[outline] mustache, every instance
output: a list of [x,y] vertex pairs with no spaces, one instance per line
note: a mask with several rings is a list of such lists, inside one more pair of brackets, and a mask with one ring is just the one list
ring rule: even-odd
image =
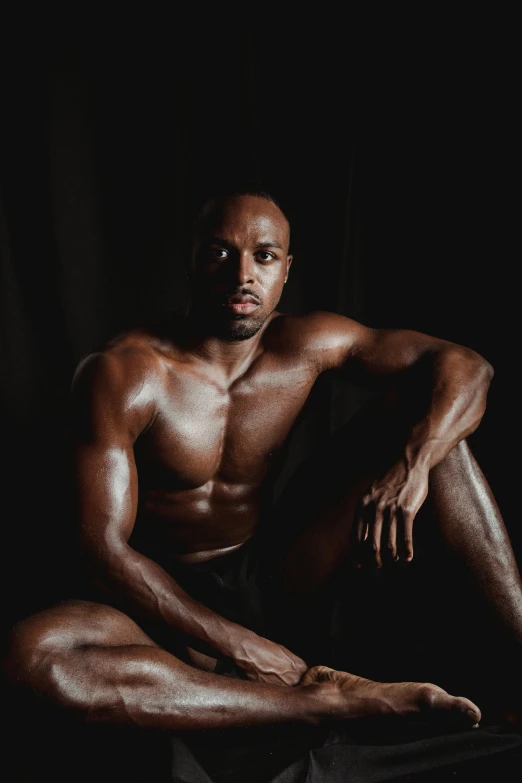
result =
[[231,289],[220,296],[220,299],[225,302],[229,301],[235,297],[250,297],[256,301],[259,305],[261,302],[261,297],[249,288],[247,287],[238,287],[240,288]]

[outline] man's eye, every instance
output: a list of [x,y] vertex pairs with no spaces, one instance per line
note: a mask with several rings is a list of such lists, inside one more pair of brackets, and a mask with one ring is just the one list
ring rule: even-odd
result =
[[209,251],[209,257],[213,259],[214,260],[223,260],[227,258],[227,251],[223,249],[219,248],[211,248]]
[[257,254],[258,259],[262,262],[268,262],[274,259],[275,257],[273,254],[267,251],[262,251]]

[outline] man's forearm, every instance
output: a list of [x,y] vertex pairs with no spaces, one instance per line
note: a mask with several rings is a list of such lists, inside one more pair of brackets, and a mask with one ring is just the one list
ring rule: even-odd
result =
[[424,467],[429,470],[443,460],[456,444],[469,435],[477,428],[485,412],[487,394],[494,371],[489,363],[473,351],[464,348],[442,351],[434,356],[431,363],[429,380],[432,390],[429,398],[416,422],[412,426],[405,448],[405,457],[409,467]]
[[[487,393],[493,372],[489,364],[473,351],[454,347],[426,355],[413,368],[414,373],[400,391],[390,424],[396,433],[395,425],[399,426],[400,434],[393,444],[395,455],[385,472],[376,475],[361,499],[361,509],[357,521],[357,540],[361,544],[368,538],[372,546],[376,564],[381,567],[381,538],[383,530],[387,530],[386,546],[390,549],[392,557],[398,559],[400,550],[406,562],[413,558],[413,521],[428,493],[430,470],[442,461],[458,443],[474,431],[480,422],[485,410]],[[388,515],[389,528],[383,524]]]
[[239,649],[245,640],[256,636],[253,632],[220,616],[188,595],[163,568],[153,561],[125,544],[120,544],[117,549],[105,554],[103,558],[97,557],[90,569],[95,580],[123,600],[128,608],[137,610],[141,616],[145,615],[153,621],[163,623],[179,633],[198,640],[211,649],[227,657],[234,657],[235,650]]

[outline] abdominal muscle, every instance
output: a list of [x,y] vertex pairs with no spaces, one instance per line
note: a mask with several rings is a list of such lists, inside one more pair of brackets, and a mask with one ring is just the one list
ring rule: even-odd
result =
[[129,544],[167,568],[170,562],[198,563],[222,556],[239,548],[251,537],[260,519],[260,491],[249,486],[231,486],[213,484],[210,492],[207,486],[194,489],[173,492],[150,489],[140,493],[141,497],[133,535]]

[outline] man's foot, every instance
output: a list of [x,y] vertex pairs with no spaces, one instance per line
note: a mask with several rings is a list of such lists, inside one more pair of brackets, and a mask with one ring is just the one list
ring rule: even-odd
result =
[[324,666],[317,666],[308,670],[300,681],[300,685],[308,685],[320,683],[330,683],[338,688],[338,694],[341,698],[339,719],[361,719],[390,717],[397,717],[418,723],[443,723],[457,727],[476,727],[481,719],[481,712],[475,704],[465,697],[454,697],[441,688],[431,683],[405,682],[382,683],[370,680],[345,672],[334,670]]

